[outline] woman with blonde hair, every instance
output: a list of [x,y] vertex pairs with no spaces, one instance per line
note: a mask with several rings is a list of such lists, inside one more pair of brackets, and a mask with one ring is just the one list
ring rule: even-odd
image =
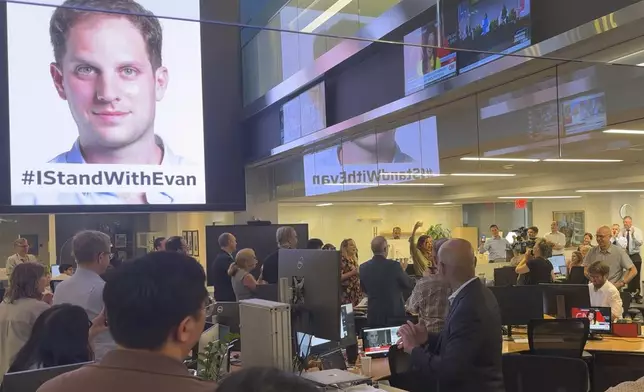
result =
[[351,304],[356,307],[364,297],[360,286],[358,256],[358,250],[354,240],[350,238],[343,240],[340,246],[341,258],[341,283],[342,287],[341,298],[342,304]]
[[578,266],[582,266],[584,257],[581,251],[574,251],[572,254],[571,258],[569,261],[567,267],[568,273],[569,275],[573,267]]
[[410,253],[413,263],[414,272],[418,276],[423,276],[426,270],[434,268],[433,243],[433,238],[428,235],[420,235],[416,241],[415,235],[418,229],[424,224],[420,221],[415,223],[410,240]]
[[257,259],[254,250],[249,248],[239,250],[235,258],[235,262],[231,264],[228,270],[228,274],[231,278],[232,285],[237,301],[249,299],[253,298],[258,285],[260,284],[250,272],[257,266]]

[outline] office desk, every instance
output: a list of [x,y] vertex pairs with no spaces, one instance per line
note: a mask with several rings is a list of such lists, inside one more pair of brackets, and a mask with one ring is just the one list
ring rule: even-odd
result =
[[[585,347],[585,351],[594,352],[598,351],[607,352],[641,353],[644,353],[644,339],[640,338],[624,338],[605,336],[603,340],[597,341],[588,341]],[[507,354],[516,353],[529,350],[529,346],[528,343],[519,343],[504,341],[502,349],[503,354]],[[525,338],[525,336],[515,335],[515,337]]]

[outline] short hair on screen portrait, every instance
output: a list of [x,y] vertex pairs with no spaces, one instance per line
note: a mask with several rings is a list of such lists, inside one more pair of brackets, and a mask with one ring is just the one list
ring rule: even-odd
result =
[[60,66],[66,51],[66,41],[70,30],[82,19],[100,15],[126,18],[139,30],[146,44],[150,62],[154,70],[162,66],[162,27],[158,18],[151,12],[134,0],[66,0],[61,6],[57,7],[51,17],[49,30],[56,63]]

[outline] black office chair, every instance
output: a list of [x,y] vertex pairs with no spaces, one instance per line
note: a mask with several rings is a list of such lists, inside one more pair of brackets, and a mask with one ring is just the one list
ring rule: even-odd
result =
[[390,372],[389,382],[392,387],[412,392],[419,391],[423,391],[427,390],[427,379],[418,374],[412,370],[411,360],[411,356],[395,345],[390,347],[388,354],[388,360]]
[[570,358],[582,358],[589,333],[589,322],[587,318],[581,319],[537,319],[531,320],[528,326],[528,338],[530,350],[530,354],[545,356],[554,356]]
[[610,352],[598,351],[594,353],[593,391],[605,391],[609,388],[628,381],[634,381],[644,376],[644,354],[623,352]]
[[537,392],[550,391],[573,392],[587,392],[589,388],[589,375],[586,363],[580,359],[548,356],[530,355],[505,355],[502,359],[502,366],[506,392]]
[[518,275],[515,270],[515,267],[504,267],[500,268],[494,269],[494,286],[500,287],[501,286],[512,286],[517,284]]
[[582,266],[576,266],[572,267],[570,272],[568,276],[567,283],[570,284],[587,284],[590,282],[587,278],[584,273],[584,267]]

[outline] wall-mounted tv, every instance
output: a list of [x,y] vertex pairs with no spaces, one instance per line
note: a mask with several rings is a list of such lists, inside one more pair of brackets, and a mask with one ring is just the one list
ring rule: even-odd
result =
[[458,51],[458,63],[459,73],[466,72],[500,58],[505,54],[510,54],[531,45],[531,33],[530,0],[454,0],[445,5],[453,16],[453,10],[457,9],[458,27],[458,39],[457,48],[461,49],[488,52],[483,53],[464,51]]

